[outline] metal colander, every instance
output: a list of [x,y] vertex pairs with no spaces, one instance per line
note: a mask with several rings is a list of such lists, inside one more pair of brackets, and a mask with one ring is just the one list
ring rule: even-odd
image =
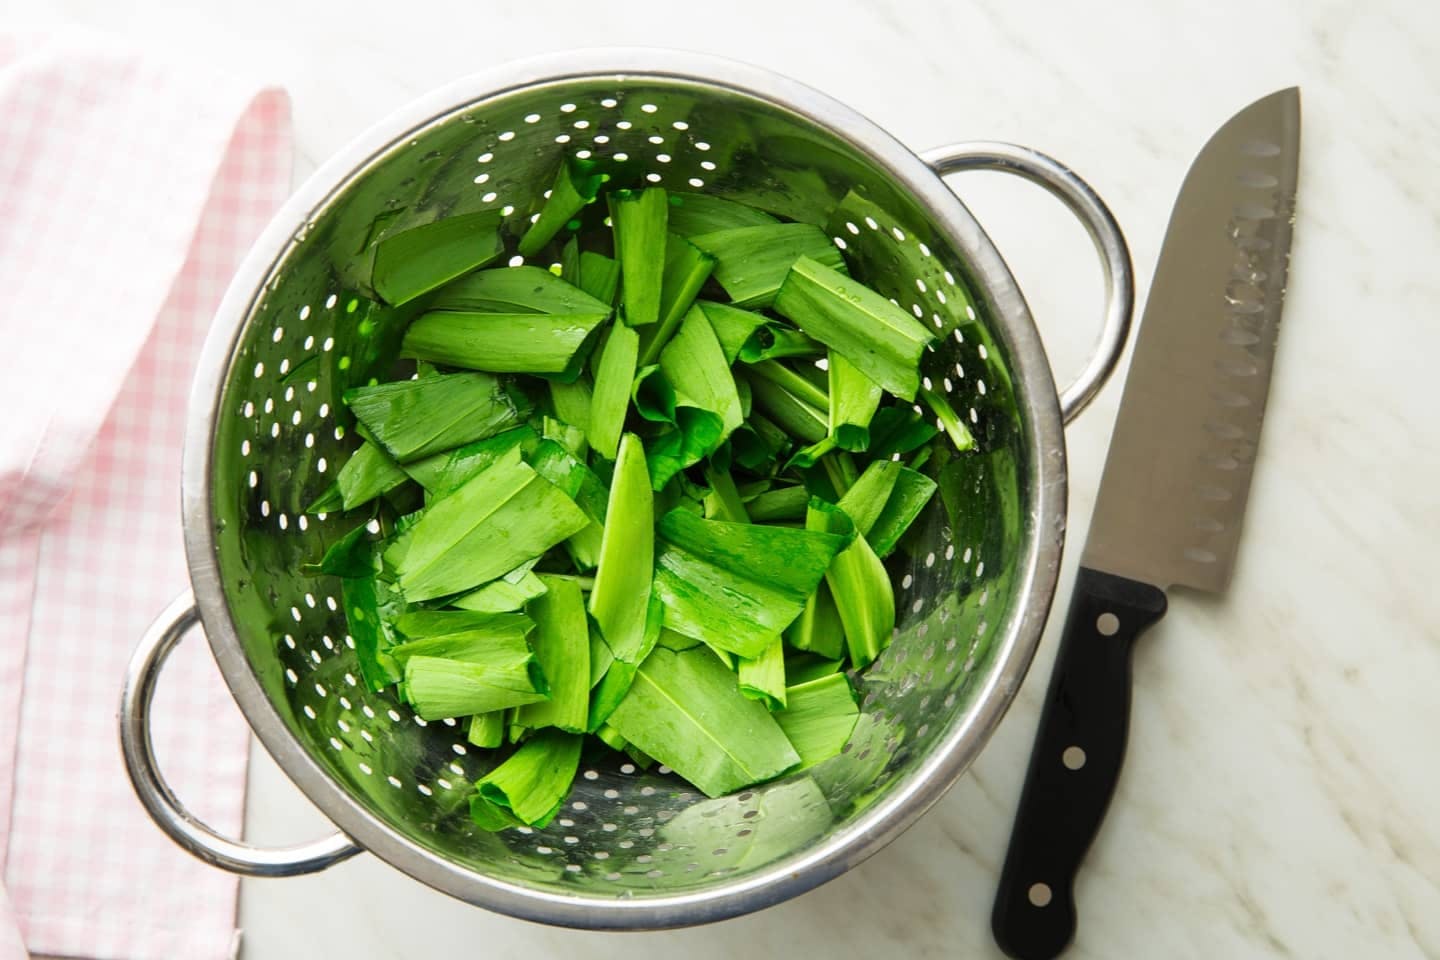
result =
[[[206,345],[192,400],[182,482],[192,591],[159,619],[136,652],[121,713],[122,743],[140,797],[160,825],[193,854],[235,872],[273,876],[316,870],[364,848],[427,883],[470,902],[534,920],[592,928],[677,927],[766,907],[836,876],[890,841],[941,795],[975,757],[1008,706],[1030,662],[1052,598],[1064,532],[1065,472],[1061,406],[1029,313],[997,251],[937,174],[961,168],[1007,169],[1047,186],[1079,215],[1101,250],[1110,300],[1099,350],[1063,402],[1066,417],[1081,408],[1109,373],[1129,325],[1129,257],[1107,210],[1074,174],[1037,153],[994,143],[951,148],[920,158],[860,116],[816,92],[767,72],[709,58],[652,51],[606,51],[533,60],[441,89],[373,129],[316,174],[286,206],[239,270]],[[379,227],[493,208],[522,228],[564,154],[594,157],[620,182],[710,192],[827,228],[861,280],[935,328],[940,343],[923,361],[926,383],[944,391],[978,439],[979,452],[954,459],[907,552],[897,587],[898,628],[889,650],[858,679],[863,714],[842,754],[803,773],[712,801],[661,767],[646,772],[606,750],[588,754],[560,814],[547,828],[485,833],[469,822],[467,798],[486,765],[454,721],[424,723],[390,693],[372,694],[360,679],[336,581],[298,572],[356,521],[302,514],[358,442],[341,391],[385,373],[407,318],[369,303],[359,287],[363,249]],[[146,714],[162,659],[198,616],[240,708],[281,767],[344,833],[288,850],[262,850],[219,837],[185,811],[155,770]],[[867,203],[836,220],[831,211],[853,188]]]

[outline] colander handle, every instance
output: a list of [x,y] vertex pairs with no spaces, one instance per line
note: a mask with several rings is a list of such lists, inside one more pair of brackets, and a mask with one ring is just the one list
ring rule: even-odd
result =
[[257,877],[291,876],[320,871],[361,851],[342,833],[304,844],[274,848],[258,848],[221,836],[183,807],[157,769],[150,726],[150,707],[161,667],[184,634],[199,621],[192,594],[187,589],[153,622],[141,639],[128,666],[122,691],[119,719],[121,747],[127,771],[139,799],[155,823],[184,850],[211,865],[241,875]]
[[1127,244],[1111,212],[1089,184],[1064,165],[1049,156],[1029,148],[1004,142],[974,141],[940,147],[922,154],[922,158],[939,176],[962,171],[987,170],[1013,174],[1040,186],[1057,198],[1079,219],[1096,246],[1104,275],[1106,290],[1104,320],[1094,352],[1076,379],[1061,392],[1060,403],[1064,422],[1069,423],[1085,408],[1112,374],[1128,336],[1134,308],[1134,286],[1132,266]]

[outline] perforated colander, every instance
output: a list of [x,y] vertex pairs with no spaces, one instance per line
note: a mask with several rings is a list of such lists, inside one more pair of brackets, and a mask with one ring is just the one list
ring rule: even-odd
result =
[[[1062,400],[1065,417],[1079,411],[1110,371],[1128,327],[1132,293],[1128,255],[1107,210],[1076,176],[1038,153],[981,143],[916,156],[870,122],[815,91],[761,70],[698,56],[646,51],[604,51],[532,60],[440,89],[373,129],[316,174],[286,206],[239,270],[207,341],[192,400],[183,471],[185,531],[193,589],[158,620],[135,654],[121,712],[122,746],[140,797],[161,827],[196,856],[235,872],[271,876],[317,870],[364,848],[427,883],[470,902],[534,920],[599,929],[698,924],[768,906],[834,877],[892,840],[952,784],[982,747],[1013,697],[1031,659],[1052,598],[1064,532],[1065,471],[1061,404],[1028,310],[994,247],[938,174],[961,168],[1007,169],[1047,186],[1079,215],[1101,251],[1110,301],[1097,355]],[[388,367],[405,320],[363,298],[361,255],[376,226],[494,208],[523,227],[564,154],[594,157],[621,183],[710,192],[827,228],[858,278],[935,328],[939,345],[923,359],[926,383],[944,391],[978,439],[978,452],[956,457],[940,478],[942,493],[921,518],[897,585],[898,628],[889,650],[858,679],[863,714],[842,754],[804,773],[712,801],[664,769],[638,770],[618,754],[588,754],[560,814],[547,828],[484,833],[468,820],[467,797],[484,768],[454,721],[424,723],[389,693],[371,693],[360,679],[336,581],[299,573],[355,520],[302,514],[358,442],[340,394]],[[185,811],[155,770],[146,715],[160,664],[197,615],[241,710],[282,768],[343,833],[300,847],[266,851],[219,837]],[[866,198],[863,214],[831,215],[851,190]]]

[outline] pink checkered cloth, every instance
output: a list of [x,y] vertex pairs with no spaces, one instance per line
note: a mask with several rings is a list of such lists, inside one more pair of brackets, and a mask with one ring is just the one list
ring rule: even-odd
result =
[[[0,960],[38,953],[108,960],[221,960],[233,952],[237,880],[185,855],[150,823],[132,792],[119,755],[115,718],[123,667],[146,624],[186,585],[179,507],[180,454],[190,381],[205,332],[234,267],[289,190],[289,103],[284,93],[218,75],[207,66],[139,57],[91,36],[0,35],[0,389],[0,867]],[[183,643],[163,678],[156,706],[156,748],[165,774],[191,808],[220,831],[238,835],[242,822],[247,732],[202,642]]]

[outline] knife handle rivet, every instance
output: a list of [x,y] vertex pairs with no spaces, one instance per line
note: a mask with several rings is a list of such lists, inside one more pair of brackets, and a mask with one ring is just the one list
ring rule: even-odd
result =
[[1106,612],[1099,615],[1096,621],[1096,628],[1101,635],[1106,636],[1112,636],[1116,634],[1119,628],[1120,623],[1118,618],[1114,613]]
[[1048,906],[1052,900],[1053,895],[1051,889],[1048,884],[1038,882],[1031,885],[1028,889],[1027,894],[1029,901],[1033,906],[1040,907]]
[[1068,770],[1075,771],[1080,769],[1085,765],[1087,758],[1085,751],[1079,746],[1072,745],[1066,748],[1062,753],[1061,759],[1063,764]]

